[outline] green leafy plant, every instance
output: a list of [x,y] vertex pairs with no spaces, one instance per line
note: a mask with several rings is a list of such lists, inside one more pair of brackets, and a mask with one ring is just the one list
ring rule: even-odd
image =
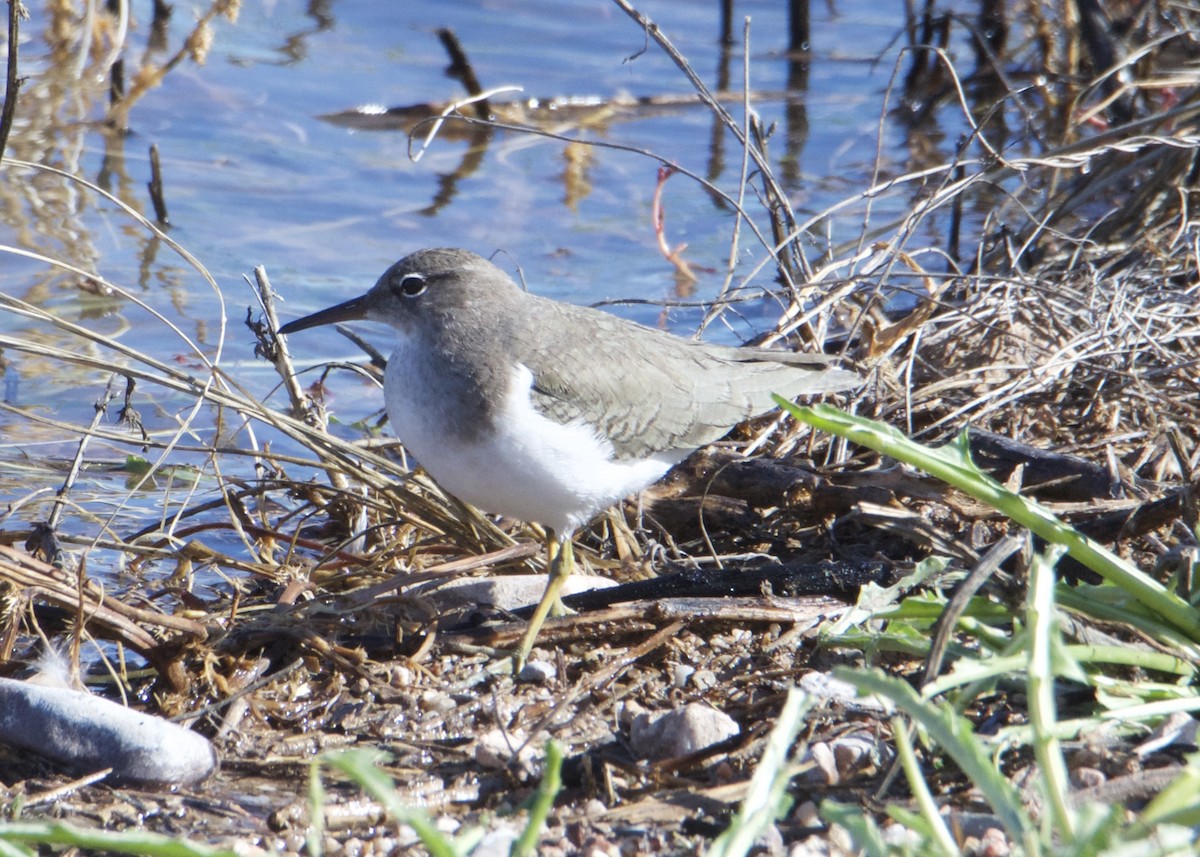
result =
[[[1196,825],[1200,822],[1200,760],[1193,756],[1166,789],[1130,821],[1123,806],[1073,803],[1062,739],[1119,720],[1128,727],[1147,726],[1171,711],[1200,711],[1200,700],[1192,687],[1200,638],[1200,615],[1192,605],[1119,557],[1061,521],[1041,505],[1000,485],[971,462],[965,433],[943,448],[931,449],[906,438],[894,428],[824,406],[803,408],[780,402],[796,418],[925,471],[991,506],[1043,538],[1049,547],[1033,557],[1024,609],[1006,617],[1010,633],[999,630],[1005,621],[981,599],[971,599],[966,627],[982,644],[974,650],[960,648],[952,671],[918,689],[881,671],[840,668],[834,672],[861,692],[889,699],[904,716],[891,720],[898,756],[916,807],[889,806],[887,815],[907,829],[910,839],[901,847],[856,807],[825,801],[822,816],[845,827],[867,854],[958,854],[961,847],[933,797],[919,763],[909,723],[931,753],[948,756],[991,807],[996,825],[1025,855],[1194,854]],[[999,680],[1023,682],[1029,723],[988,736],[978,736],[960,709],[980,688]],[[1103,621],[1117,620],[1177,650],[1179,655],[1111,646],[1066,645],[1061,629],[1064,610]],[[902,586],[870,618],[892,620],[884,636],[899,643],[928,625],[937,598],[904,595]],[[1107,690],[1113,711],[1070,722],[1059,721],[1054,687],[1065,680],[1093,686],[1102,701]],[[998,765],[999,755],[1015,745],[1029,746],[1037,762],[1035,797],[1042,810],[1035,817]],[[1070,587],[1055,580],[1055,564],[1067,553],[1103,577],[1102,585]],[[1115,682],[1099,666],[1119,663],[1180,677],[1180,683]],[[959,691],[959,705],[937,698]],[[843,643],[847,628],[838,628]]]

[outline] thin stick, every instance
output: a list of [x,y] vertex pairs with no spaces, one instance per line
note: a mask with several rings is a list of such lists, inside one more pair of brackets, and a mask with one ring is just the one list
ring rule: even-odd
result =
[[[101,418],[107,411],[108,405],[115,395],[115,387],[118,375],[114,373],[109,379],[102,397],[95,403],[92,424],[81,438],[69,471],[63,485],[59,491],[45,525],[51,532],[58,528],[67,498],[77,479],[82,466],[85,451]],[[48,562],[54,563],[55,558],[48,558]]]
[[[279,323],[274,301],[275,294],[267,276],[265,268],[261,265],[254,268],[257,287],[256,293],[270,329],[269,336],[273,343],[273,350],[267,356],[271,360],[287,391],[295,413],[302,415],[305,421],[324,429],[327,421],[323,412],[301,388],[287,346],[286,338],[277,334]],[[336,489],[343,492],[349,489],[349,481],[343,469],[333,462],[329,462],[325,468],[331,484]]]
[[3,108],[0,112],[0,157],[3,154],[14,118],[18,92],[22,82],[17,75],[18,67],[19,19],[29,14],[18,0],[9,0],[8,45],[8,56],[5,97]]
[[[446,119],[457,113],[460,107],[468,106],[480,102],[485,102],[495,95],[507,92],[522,92],[523,88],[514,86],[505,86],[489,90],[449,104],[443,109],[437,118],[432,120],[432,125],[420,147],[415,154],[411,152],[412,139],[410,135],[410,160],[414,163],[419,162],[434,140]],[[494,124],[487,120],[476,120],[490,127]],[[463,116],[458,118],[469,121],[468,117]]]
[[[612,0],[616,5],[640,25],[685,75],[702,101],[732,133],[741,145],[750,147],[749,152],[760,172],[768,198],[777,201],[790,231],[794,231],[795,218],[786,193],[777,182],[769,161],[764,152],[756,146],[752,146],[740,126],[720,101],[710,91],[686,59],[653,21],[630,5],[626,0]],[[802,260],[802,264],[807,275],[807,262]]]
[[[731,239],[724,281],[697,329],[698,337],[726,307],[726,299],[734,278],[738,258],[742,224],[748,220],[744,207],[749,169],[749,152],[743,144],[739,178],[737,202],[734,208],[734,221],[731,228]],[[743,135],[748,138],[752,110],[750,104],[750,44],[751,18],[746,16],[743,23],[742,84]]]

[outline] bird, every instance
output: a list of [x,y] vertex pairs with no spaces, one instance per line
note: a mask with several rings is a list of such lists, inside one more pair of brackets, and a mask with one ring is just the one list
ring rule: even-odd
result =
[[390,426],[407,450],[444,491],[487,512],[544,527],[549,574],[545,590],[513,655],[518,670],[525,661],[547,616],[564,614],[560,589],[574,568],[573,535],[599,512],[649,486],[694,451],[721,438],[736,424],[775,408],[772,392],[788,398],[849,390],[863,383],[855,372],[836,367],[828,355],[713,344],[683,338],[589,307],[561,302],[526,291],[494,263],[464,248],[435,248],[416,251],[390,266],[366,294],[285,324],[277,333],[288,335],[320,325],[364,319],[392,326],[397,340],[384,372],[383,390]]

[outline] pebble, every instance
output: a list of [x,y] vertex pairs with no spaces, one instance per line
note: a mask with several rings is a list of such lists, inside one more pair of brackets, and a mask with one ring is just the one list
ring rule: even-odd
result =
[[490,770],[511,769],[527,778],[533,778],[540,775],[541,763],[541,742],[528,740],[527,735],[521,730],[506,731],[499,728],[495,728],[480,735],[475,745],[475,759],[480,766]]
[[64,764],[71,771],[112,768],[115,780],[143,784],[190,785],[210,777],[217,767],[217,755],[211,743],[198,733],[151,714],[139,712],[103,698],[73,688],[0,678],[0,742],[37,753]]
[[487,832],[471,852],[472,857],[509,857],[513,845],[518,837],[517,829],[508,825],[504,825]]
[[876,695],[858,696],[857,690],[851,683],[833,677],[830,673],[812,671],[801,676],[798,682],[799,688],[811,696],[841,705],[854,710],[887,713],[891,713],[895,707],[890,701]]
[[[441,582],[431,586],[414,588],[414,592],[429,600],[437,609],[444,611],[466,607],[472,608],[483,606],[505,611],[513,611],[538,603],[546,587],[548,575],[542,574],[508,575],[486,578],[464,578]],[[595,575],[572,574],[565,582],[561,594],[565,596],[585,591],[616,586],[615,581]]]
[[550,662],[541,660],[529,660],[522,668],[518,676],[519,681],[528,683],[543,684],[547,683],[555,678],[557,674],[556,669]]
[[633,752],[640,758],[654,760],[683,756],[711,746],[740,733],[740,726],[726,714],[701,703],[691,703],[669,712],[637,714],[630,727],[630,742]]

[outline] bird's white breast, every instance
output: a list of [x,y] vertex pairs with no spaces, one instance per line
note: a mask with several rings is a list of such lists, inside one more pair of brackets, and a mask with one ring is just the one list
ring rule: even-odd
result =
[[453,423],[462,420],[485,420],[485,416],[454,405],[427,354],[416,353],[418,347],[402,338],[385,372],[385,395],[388,414],[396,435],[439,484],[453,495],[486,511],[542,524],[566,535],[611,504],[646,487],[660,477],[685,454],[672,452],[638,460],[614,461],[612,444],[582,420],[561,425],[538,412],[531,401],[532,372],[518,363],[503,394],[503,403],[494,413],[491,426],[479,433],[471,426]]

